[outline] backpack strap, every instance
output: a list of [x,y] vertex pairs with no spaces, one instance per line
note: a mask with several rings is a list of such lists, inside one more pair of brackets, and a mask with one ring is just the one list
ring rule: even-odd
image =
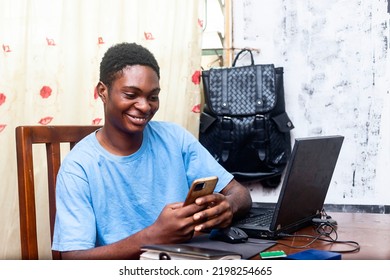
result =
[[222,72],[221,82],[222,90],[222,95],[221,110],[222,114],[228,114],[229,112],[228,93],[229,92],[228,87],[228,72],[227,70]]
[[254,132],[255,130],[253,141],[252,139],[253,148],[257,151],[259,158],[261,161],[265,161],[266,157],[266,146],[269,142],[266,128],[267,120],[268,117],[264,115],[259,115],[259,114],[255,116],[254,123]]
[[233,143],[231,137],[231,132],[233,129],[233,121],[230,117],[224,116],[222,117],[221,128],[221,132],[222,148],[222,152],[221,156],[222,162],[226,162],[227,161],[229,157],[229,153]]
[[243,48],[245,49],[243,49],[236,55],[232,65],[232,67],[235,67],[236,65],[237,59],[238,61],[239,56],[246,52],[248,52],[250,55],[251,60],[251,64],[249,65],[254,65],[254,60],[253,55],[251,50],[249,49]]

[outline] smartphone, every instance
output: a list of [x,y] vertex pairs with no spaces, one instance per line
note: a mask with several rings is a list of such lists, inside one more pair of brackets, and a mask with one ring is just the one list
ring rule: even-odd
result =
[[210,176],[212,177],[201,178],[194,180],[188,193],[183,206],[185,206],[194,203],[197,198],[203,196],[210,194],[212,194],[215,188],[218,181],[218,177],[216,176]]

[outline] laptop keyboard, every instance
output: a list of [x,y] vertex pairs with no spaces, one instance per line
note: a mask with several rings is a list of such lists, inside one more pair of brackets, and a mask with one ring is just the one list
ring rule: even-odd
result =
[[239,221],[237,224],[237,225],[241,225],[245,224],[248,225],[248,224],[256,226],[265,226],[270,225],[273,217],[273,210],[268,210],[270,211],[265,211],[264,213],[252,215]]

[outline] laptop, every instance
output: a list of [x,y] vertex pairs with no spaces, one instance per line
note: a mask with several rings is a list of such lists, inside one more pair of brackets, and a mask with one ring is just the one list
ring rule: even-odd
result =
[[312,219],[321,217],[324,203],[344,138],[345,137],[337,135],[335,136],[324,136],[301,138],[296,138],[290,158],[284,171],[282,185],[277,203],[258,203],[254,202],[249,214],[244,218],[233,223],[233,226],[237,227],[245,231],[249,237],[267,239],[277,239],[282,238],[286,234],[290,234],[312,223]]

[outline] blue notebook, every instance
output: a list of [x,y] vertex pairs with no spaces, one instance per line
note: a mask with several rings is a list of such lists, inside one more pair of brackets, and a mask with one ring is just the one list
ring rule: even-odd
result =
[[324,250],[310,249],[303,251],[289,255],[284,259],[297,260],[341,260],[341,254]]

